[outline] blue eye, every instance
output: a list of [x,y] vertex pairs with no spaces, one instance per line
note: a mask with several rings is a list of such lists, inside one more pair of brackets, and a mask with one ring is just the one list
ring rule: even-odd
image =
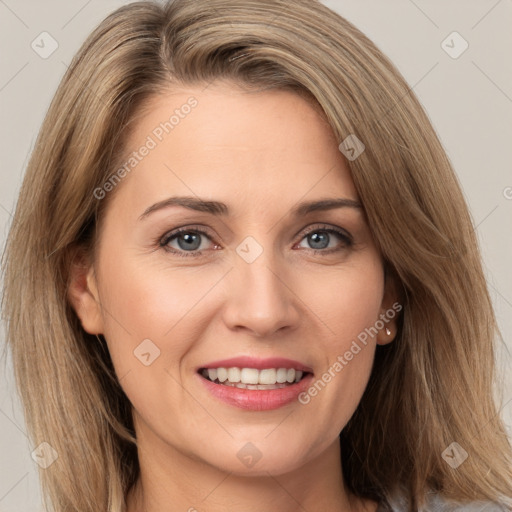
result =
[[[353,242],[349,234],[340,229],[338,229],[326,226],[316,227],[304,234],[303,239],[307,241],[315,253],[322,253],[326,254],[339,251],[352,246]],[[339,244],[330,245],[333,240],[333,235],[341,241],[341,248]]]
[[[201,245],[202,237],[210,238],[207,232],[201,229],[195,228],[194,229],[188,228],[180,228],[167,235],[161,240],[160,245],[166,250],[184,257],[191,256],[197,256],[202,253],[198,250]],[[179,247],[171,247],[170,243],[176,241],[178,246]]]
[[[159,246],[168,252],[175,254],[181,257],[197,256],[201,256],[203,250],[207,250],[209,247],[202,247],[203,237],[213,243],[211,238],[208,232],[197,227],[185,227],[166,234],[159,242]],[[310,246],[310,249],[316,254],[328,254],[345,250],[353,245],[352,237],[348,233],[343,230],[324,225],[318,226],[302,234],[301,243],[304,239]],[[220,248],[215,243],[214,248]],[[308,248],[301,245],[298,247]],[[338,243],[335,242],[337,237]],[[334,238],[334,246],[332,243]]]

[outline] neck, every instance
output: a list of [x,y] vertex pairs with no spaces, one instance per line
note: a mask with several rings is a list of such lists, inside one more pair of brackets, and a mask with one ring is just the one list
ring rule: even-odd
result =
[[205,509],[211,512],[227,512],[235,509],[247,512],[257,512],[261,510],[279,510],[283,512],[295,512],[299,510],[324,510],[328,512],[375,512],[377,503],[356,498],[348,492],[344,484],[341,467],[340,448],[338,440],[319,456],[293,471],[281,475],[245,476],[225,472],[200,460],[194,459],[162,442],[158,444],[144,436],[138,438],[138,453],[140,469],[139,479],[129,493],[127,499],[127,512],[171,512],[180,511],[197,512]]

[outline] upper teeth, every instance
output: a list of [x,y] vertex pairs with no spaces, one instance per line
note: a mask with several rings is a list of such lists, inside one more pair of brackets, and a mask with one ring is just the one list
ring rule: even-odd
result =
[[214,382],[217,378],[221,383],[227,381],[231,383],[258,384],[264,384],[289,383],[298,382],[302,378],[303,372],[299,370],[283,368],[272,368],[260,370],[252,368],[240,368],[236,367],[230,368],[221,368],[212,369],[211,368],[203,370],[203,376]]

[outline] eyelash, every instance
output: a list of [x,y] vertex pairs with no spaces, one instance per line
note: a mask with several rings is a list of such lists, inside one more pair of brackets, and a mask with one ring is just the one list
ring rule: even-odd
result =
[[[203,235],[212,241],[209,233],[200,227],[192,226],[179,228],[166,234],[162,237],[158,239],[158,245],[167,252],[174,254],[180,257],[198,257],[202,255],[202,251],[178,251],[168,247],[169,242],[173,239],[184,233],[202,234]],[[322,249],[308,249],[315,254],[331,254],[352,247],[353,243],[352,237],[346,231],[330,226],[323,225],[321,226],[316,226],[309,230],[302,233],[299,242],[312,233],[320,232],[338,235],[344,245],[338,248]]]

